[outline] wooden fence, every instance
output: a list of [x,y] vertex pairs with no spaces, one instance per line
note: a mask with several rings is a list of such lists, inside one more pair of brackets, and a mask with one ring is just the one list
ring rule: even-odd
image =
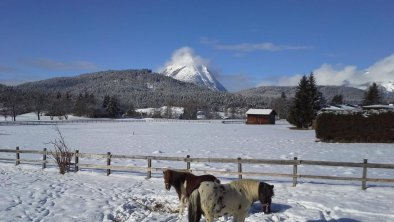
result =
[[[322,161],[306,160],[301,160],[296,157],[292,160],[257,159],[243,159],[239,158],[235,159],[227,158],[193,158],[188,155],[184,157],[146,156],[138,155],[121,155],[108,153],[106,154],[80,153],[77,149],[73,154],[73,170],[76,172],[81,169],[101,169],[106,171],[107,175],[111,175],[111,170],[131,171],[146,172],[149,180],[153,171],[158,172],[162,171],[166,168],[152,167],[152,161],[180,161],[186,163],[186,168],[177,170],[216,174],[237,175],[241,179],[243,175],[254,176],[287,177],[293,179],[293,186],[296,186],[298,178],[317,179],[348,181],[360,181],[362,190],[367,189],[367,182],[381,182],[394,183],[394,178],[368,178],[367,175],[368,168],[390,169],[394,169],[394,164],[389,164],[369,163],[365,158],[362,163],[348,162]],[[0,161],[15,162],[16,165],[24,163],[42,164],[43,169],[49,165],[56,166],[52,161],[47,161],[47,156],[52,154],[45,147],[42,151],[36,150],[20,150],[18,146],[16,149],[0,149],[0,153],[16,153],[15,158],[0,158]],[[320,175],[308,175],[299,173],[298,168],[301,165],[325,166],[338,167],[362,168],[362,175],[359,177],[347,177]],[[286,174],[282,173],[244,172],[242,169],[243,164],[287,165],[292,167],[292,173]],[[190,163],[233,163],[238,165],[238,171],[224,171],[196,169],[191,170]],[[147,160],[146,166],[127,166],[111,165],[113,159]],[[106,165],[92,164],[82,164],[79,158],[97,158],[106,160]],[[22,159],[20,154],[33,154],[42,155],[42,159]]]

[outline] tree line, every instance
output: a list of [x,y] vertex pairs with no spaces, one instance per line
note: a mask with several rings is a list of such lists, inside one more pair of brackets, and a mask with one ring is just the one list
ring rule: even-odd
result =
[[[26,90],[13,86],[8,86],[1,89],[0,98],[0,114],[7,119],[9,117],[15,121],[17,116],[25,113],[34,112],[39,120],[43,114],[52,118],[59,117],[67,119],[69,115],[81,116],[95,118],[142,117],[135,110],[138,108],[148,108],[146,107],[139,107],[134,104],[139,104],[137,98],[132,103],[131,98],[127,100],[120,100],[118,96],[108,94],[102,97],[86,91],[76,95],[69,92],[43,92],[39,90]],[[281,115],[286,112],[278,110],[285,110],[287,106],[282,103],[288,100],[283,98],[275,99],[260,97],[246,97],[239,95],[234,95],[230,98],[238,98],[233,100],[225,96],[213,97],[204,97],[202,93],[196,93],[196,96],[177,95],[184,98],[179,101],[176,97],[172,97],[163,101],[155,100],[153,96],[152,100],[157,102],[155,103],[151,102],[153,108],[165,106],[167,107],[164,113],[156,112],[148,116],[143,116],[144,117],[169,118],[196,119],[198,111],[202,112],[206,119],[213,119],[220,118],[217,112],[224,112],[227,117],[234,118],[238,118],[242,117],[248,108],[269,108],[272,106],[277,107],[278,111]],[[177,117],[173,112],[171,107],[183,107],[183,114]]]
[[103,101],[101,101],[92,94],[86,92],[83,94],[73,95],[68,92],[64,93],[59,92],[55,93],[45,93],[37,91],[27,91],[21,90],[16,87],[7,87],[2,90],[0,97],[0,115],[2,115],[6,118],[10,116],[14,122],[17,116],[25,113],[32,112],[36,113],[38,121],[41,117],[44,114],[51,117],[61,117],[67,119],[69,115],[92,117],[109,117],[113,118],[118,117],[122,114],[122,109],[117,100],[116,96],[111,96],[105,97]]
[[[42,86],[33,85],[29,87],[20,87],[0,85],[0,116],[11,117],[14,121],[18,115],[29,112],[35,112],[38,120],[43,113],[52,118],[57,115],[67,119],[70,114],[95,118],[100,117],[118,118],[123,116],[132,117],[140,116],[135,112],[136,108],[158,107],[167,106],[165,113],[154,113],[152,117],[196,119],[198,111],[203,112],[207,119],[218,118],[217,112],[224,112],[226,116],[231,118],[242,117],[245,111],[250,108],[270,108],[275,109],[281,119],[286,119],[292,124],[299,128],[306,128],[310,127],[318,111],[325,105],[343,104],[344,99],[341,94],[335,95],[330,102],[327,102],[322,94],[317,88],[313,73],[308,76],[303,76],[297,86],[295,96],[290,98],[283,90],[280,97],[268,97],[262,93],[257,95],[244,95],[203,90],[199,87],[160,76],[134,71],[130,73],[116,72],[112,78],[110,73],[82,75],[81,80],[69,79],[62,79],[60,83],[56,82],[55,87],[47,82]],[[363,105],[378,104],[382,102],[382,96],[375,82],[365,93]],[[127,90],[125,83],[118,85],[119,89],[115,90],[114,96],[108,93],[109,89],[115,89],[117,83],[109,88],[102,85],[119,80],[115,78],[133,79],[135,83],[128,86],[134,89],[126,93],[117,93],[120,89]],[[90,84],[95,90],[84,90],[66,91],[65,86],[80,81]],[[170,107],[183,107],[185,112],[179,117],[174,117]],[[95,85],[90,82],[94,79],[109,78],[104,81],[95,80]],[[148,91],[146,81],[150,82]],[[47,89],[59,89],[58,91]],[[81,89],[75,87],[71,89]]]
[[[288,111],[287,121],[291,124],[295,126],[296,128],[305,129],[312,127],[313,121],[316,119],[318,111],[328,104],[331,105],[343,105],[343,96],[340,94],[336,95],[332,98],[331,102],[327,103],[322,93],[318,90],[315,79],[313,73],[308,76],[304,75],[300,80],[296,89],[295,96],[290,103]],[[362,103],[363,106],[369,105],[382,104],[383,102],[382,96],[377,84],[373,83],[367,90],[364,95]]]
[[[60,92],[52,93],[48,93],[39,91],[25,90],[12,86],[1,88],[0,99],[0,114],[6,118],[10,117],[14,122],[17,116],[25,113],[34,112],[37,116],[38,121],[42,115],[50,116],[50,118],[59,117],[67,119],[69,115],[81,116],[93,118],[108,118],[131,117],[139,117],[142,115],[136,112],[137,107],[129,100],[125,103],[116,96],[105,95],[104,97],[98,97],[91,93],[86,92],[75,95],[68,92],[64,93]],[[235,103],[229,103],[229,106],[221,107],[221,103],[216,103],[216,105],[211,105],[195,99],[181,101],[171,100],[166,103],[157,103],[161,105],[165,104],[167,107],[164,113],[156,112],[148,116],[142,116],[145,117],[168,118],[196,119],[198,110],[202,110],[208,119],[219,118],[215,113],[219,111],[228,110],[234,114],[239,112],[239,107],[231,106]],[[173,114],[172,107],[183,107],[184,111],[180,117]]]

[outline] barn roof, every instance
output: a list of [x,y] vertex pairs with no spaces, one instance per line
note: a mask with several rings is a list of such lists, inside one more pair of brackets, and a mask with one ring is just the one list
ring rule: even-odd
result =
[[273,111],[274,113],[272,114],[276,115],[276,112],[272,109],[250,109],[245,113],[248,115],[270,115]]

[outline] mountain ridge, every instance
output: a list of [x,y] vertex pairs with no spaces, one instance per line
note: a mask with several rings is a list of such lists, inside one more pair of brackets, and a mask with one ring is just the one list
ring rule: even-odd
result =
[[[271,102],[280,97],[283,91],[289,99],[294,96],[296,87],[284,86],[262,86],[243,90],[233,93],[216,91],[190,83],[177,80],[151,71],[147,69],[137,70],[128,69],[130,70],[110,70],[83,74],[72,77],[59,77],[21,84],[17,86],[20,89],[33,92],[38,91],[46,93],[68,93],[75,95],[86,92],[93,95],[100,100],[106,95],[117,96],[122,103],[126,106],[131,103],[136,107],[141,108],[166,106],[170,104],[174,106],[181,106],[187,103],[193,103],[201,107],[244,107],[265,108],[271,106]],[[365,91],[351,87],[341,86],[318,86],[319,90],[321,91],[328,102],[336,95],[342,94],[346,103],[353,104],[361,104]]]
[[181,106],[182,104],[193,102],[197,104],[203,104],[221,106],[232,103],[243,107],[244,100],[240,96],[224,92],[216,91],[190,83],[177,80],[176,79],[155,73],[148,69],[137,70],[130,69],[126,70],[110,70],[83,74],[71,77],[59,77],[32,82],[24,83],[15,87],[27,91],[38,91],[48,93],[68,93],[75,95],[86,93],[93,94],[96,98],[101,99],[106,95],[115,96],[125,105],[132,103],[136,107],[140,108],[153,107],[159,107],[170,104]]

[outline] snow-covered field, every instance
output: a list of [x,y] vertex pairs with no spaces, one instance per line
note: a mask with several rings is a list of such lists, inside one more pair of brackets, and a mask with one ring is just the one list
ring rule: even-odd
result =
[[[121,122],[104,122],[102,123],[60,124],[59,128],[69,146],[82,152],[124,154],[174,156],[246,158],[281,159],[293,159],[296,155],[299,159],[359,162],[367,158],[369,162],[386,163],[394,163],[394,144],[331,144],[315,142],[314,131],[305,131],[289,130],[287,122],[280,122],[276,125],[262,126],[245,125],[241,124],[162,122],[133,123]],[[143,173],[131,173],[119,172],[106,176],[103,171],[89,170],[59,175],[54,167],[43,170],[38,166],[24,164],[17,166],[11,163],[0,163],[0,221],[187,221],[186,215],[180,220],[177,216],[177,196],[175,190],[165,191],[161,173],[155,173],[148,181]],[[254,203],[247,221],[394,221],[394,184],[380,184],[368,183],[369,187],[366,191],[360,190],[360,182],[349,182],[300,179],[297,187],[292,187],[291,180],[284,178],[258,178],[275,185],[275,196],[273,200],[273,214],[265,215],[259,210],[259,203]],[[0,148],[43,149],[44,147],[53,148],[47,143],[59,137],[52,125],[17,125],[15,126],[0,126]],[[301,174],[331,175],[360,177],[361,169],[334,167],[300,166],[298,170]],[[243,165],[244,171],[263,172],[291,173],[293,168],[286,166],[264,165]],[[192,169],[235,170],[237,166],[233,164],[192,163]],[[394,170],[374,170],[370,169],[367,177],[380,178],[394,178]],[[166,167],[185,168],[185,163],[161,162],[153,162],[154,167]],[[147,161],[113,160],[113,164],[145,166]],[[104,159],[81,159],[82,163],[92,162],[106,164]],[[230,182],[235,177],[218,175],[222,182]],[[0,157],[14,157],[15,154],[0,153]],[[20,118],[27,120],[35,117],[27,115]],[[219,221],[232,221],[221,217]]]

